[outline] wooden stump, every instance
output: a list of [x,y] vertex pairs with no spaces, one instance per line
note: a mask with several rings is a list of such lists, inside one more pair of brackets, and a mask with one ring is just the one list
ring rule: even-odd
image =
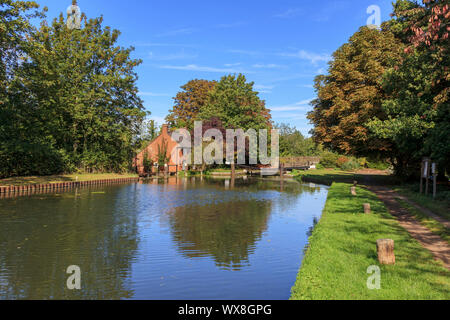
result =
[[377,247],[378,259],[381,265],[394,265],[396,261],[395,262],[394,244],[394,240],[388,239],[379,239],[381,240],[377,240]]
[[369,203],[365,203],[364,206],[364,213],[367,214],[371,214],[371,205]]
[[356,191],[356,187],[351,187],[351,193],[354,197],[355,196],[357,195]]

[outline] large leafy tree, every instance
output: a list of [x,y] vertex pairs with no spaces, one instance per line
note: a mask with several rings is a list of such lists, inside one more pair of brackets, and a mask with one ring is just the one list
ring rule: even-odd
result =
[[225,76],[215,85],[214,90],[209,93],[207,104],[203,107],[199,113],[198,118],[202,120],[208,120],[216,117],[220,119],[224,128],[231,128],[248,130],[249,129],[267,129],[272,127],[270,111],[265,106],[265,102],[258,97],[258,92],[253,90],[254,82],[247,82],[244,75],[240,74],[238,75],[229,75]]
[[199,79],[195,79],[190,81],[181,87],[182,91],[179,92],[174,99],[174,105],[173,109],[169,111],[169,115],[165,118],[172,128],[182,128],[193,129],[195,119],[196,119],[199,113],[208,102],[209,93],[213,90],[216,83],[216,81],[211,81]]
[[[0,0],[0,138],[0,177],[22,173],[31,173],[27,170],[23,171],[24,163],[28,163],[28,168],[35,171],[42,166],[40,160],[46,160],[53,165],[52,156],[46,147],[38,141],[44,139],[36,131],[31,130],[20,114],[11,94],[11,88],[13,84],[15,72],[20,64],[21,58],[27,55],[31,49],[29,38],[34,29],[30,22],[30,18],[38,18],[43,16],[43,12],[39,12],[37,3],[33,1],[22,1]],[[28,137],[27,142],[20,137]],[[30,153],[34,153],[35,157],[29,157]]]
[[24,1],[0,0],[0,94],[2,95],[0,99],[0,104],[4,104],[6,97],[6,91],[15,68],[19,61],[19,57],[25,53],[28,47],[28,43],[25,36],[30,33],[32,29],[30,18],[42,16],[37,10],[38,6],[36,2],[32,1]]
[[[450,63],[448,34],[450,30],[449,23],[450,14],[448,1],[424,1],[424,6],[410,1],[399,1],[394,8],[394,19],[390,24],[391,29],[401,36],[408,45],[402,62],[398,67],[389,69],[384,77],[383,86],[390,96],[383,104],[388,119],[375,119],[370,125],[371,129],[380,137],[394,140],[398,160],[397,167],[398,173],[404,175],[413,175],[417,170],[421,157],[430,156],[440,164],[440,174],[445,173],[445,165],[450,163],[450,104],[449,100],[450,84]],[[404,30],[402,34],[396,30]]]
[[[20,162],[15,166],[23,169],[14,169],[8,174],[52,173],[64,170],[69,171],[79,168],[89,171],[119,171],[129,168],[141,123],[146,115],[136,86],[137,76],[134,69],[141,61],[129,58],[133,48],[124,48],[116,45],[120,32],[107,27],[102,27],[102,19],[84,19],[84,26],[79,30],[69,30],[66,26],[63,15],[49,25],[44,21],[39,29],[28,37],[31,46],[16,73],[11,86],[9,103],[16,112],[16,127],[9,131],[11,140],[9,160]],[[40,161],[41,167],[29,168],[30,164],[45,157],[49,160]],[[38,156],[43,150],[47,150],[46,154]]]
[[279,131],[279,135],[280,139],[279,143],[280,151],[280,156],[284,157],[297,156],[314,156],[319,155],[320,151],[318,147],[311,138],[305,138],[299,130],[294,127],[292,127],[287,124],[282,123],[275,126]]
[[385,71],[399,63],[402,50],[402,43],[388,30],[377,30],[363,27],[352,36],[349,41],[337,50],[333,55],[333,59],[330,63],[329,74],[318,76],[315,81],[315,86],[318,98],[312,102],[314,110],[307,116],[315,126],[312,132],[315,141],[334,151],[357,156],[386,156],[390,155],[394,147],[389,139],[385,139],[372,135],[366,124],[373,118],[385,119],[386,115],[382,107],[383,100],[388,96],[382,86],[382,78]]

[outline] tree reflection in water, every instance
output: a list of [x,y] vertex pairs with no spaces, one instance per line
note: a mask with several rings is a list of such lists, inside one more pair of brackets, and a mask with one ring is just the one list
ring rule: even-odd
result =
[[254,252],[256,243],[267,228],[267,224],[272,205],[270,201],[247,200],[249,201],[234,201],[224,203],[220,206],[212,205],[178,207],[169,213],[171,231],[181,253],[186,256],[191,258],[211,256],[218,267],[225,269],[240,270],[248,261],[248,255]]
[[[91,192],[87,189],[71,193],[41,195],[28,198],[9,199],[0,201],[0,299],[118,299],[131,298],[133,294],[128,283],[132,262],[136,255],[138,240],[137,215],[133,214],[135,202],[132,190],[112,187],[103,192]],[[82,270],[82,290],[69,291],[66,286],[67,276],[66,271],[69,265],[78,265]],[[124,210],[123,206],[116,207],[116,202],[125,201],[129,210]]]

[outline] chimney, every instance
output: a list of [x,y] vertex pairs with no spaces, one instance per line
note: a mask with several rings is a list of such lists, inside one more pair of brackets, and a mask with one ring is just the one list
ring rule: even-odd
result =
[[162,133],[162,135],[166,135],[170,134],[168,132],[168,126],[169,125],[166,124],[162,125],[161,135]]

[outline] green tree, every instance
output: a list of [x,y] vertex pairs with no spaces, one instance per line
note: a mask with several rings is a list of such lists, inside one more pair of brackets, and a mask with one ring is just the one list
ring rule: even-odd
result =
[[270,111],[265,106],[265,102],[258,97],[258,92],[253,90],[254,82],[247,82],[244,75],[240,74],[238,75],[229,75],[225,76],[215,85],[214,89],[209,93],[208,102],[200,111],[198,115],[198,119],[205,120],[209,120],[216,117],[220,119],[224,128],[231,128],[247,130],[251,128],[256,130],[261,129],[268,129],[272,127]]
[[18,64],[21,56],[27,53],[28,46],[26,36],[32,32],[33,28],[30,22],[30,18],[42,17],[43,13],[37,11],[38,5],[35,1],[24,1],[0,0],[0,88],[0,105],[6,104],[6,91],[13,75],[14,71]]
[[72,170],[78,168],[89,171],[122,171],[129,168],[135,147],[135,138],[139,133],[139,128],[146,114],[136,86],[137,76],[134,70],[142,61],[129,58],[133,48],[124,48],[116,45],[120,32],[102,25],[103,18],[85,20],[84,27],[80,30],[69,30],[66,26],[62,13],[50,26],[43,22],[40,28],[30,39],[33,46],[17,73],[16,81],[14,85],[14,99],[26,114],[30,108],[35,112],[33,119],[42,131],[41,135],[46,137],[50,146],[64,156],[65,170]]
[[1,0],[0,5],[0,138],[0,177],[22,174],[49,173],[47,167],[61,168],[59,157],[46,142],[46,137],[42,135],[35,122],[36,113],[33,108],[18,108],[17,101],[12,93],[12,89],[16,72],[24,56],[28,55],[32,47],[29,39],[34,30],[29,19],[43,17],[45,10],[39,13],[37,3],[33,1],[23,1]]
[[315,85],[318,98],[312,102],[314,110],[308,114],[308,118],[315,126],[312,133],[315,141],[336,152],[357,156],[381,155],[386,156],[392,154],[393,146],[391,140],[378,137],[370,133],[367,123],[373,118],[386,119],[386,115],[382,107],[382,103],[387,97],[381,83],[385,71],[399,63],[403,47],[401,42],[388,30],[376,30],[363,27],[350,38],[350,40],[335,52],[328,71],[329,75],[321,75],[316,78]]
[[279,144],[281,157],[310,156],[315,156],[319,155],[320,151],[319,149],[312,139],[313,138],[305,138],[300,131],[295,128],[290,126],[287,124],[282,123],[275,126],[275,128],[279,130],[280,136],[280,140]]
[[216,81],[200,80],[196,79],[190,81],[181,87],[182,91],[179,92],[174,99],[174,105],[173,109],[169,111],[169,115],[165,119],[172,128],[182,128],[193,129],[195,120],[199,113],[208,102],[209,93],[213,90],[216,84]]
[[440,164],[440,175],[444,174],[446,164],[450,163],[450,109],[449,96],[450,88],[449,77],[450,61],[448,39],[450,13],[448,5],[445,1],[424,1],[424,7],[410,1],[399,1],[394,7],[394,20],[390,22],[390,29],[395,30],[403,29],[404,34],[396,32],[408,45],[400,65],[387,71],[384,77],[383,85],[384,89],[390,96],[383,104],[383,110],[387,115],[388,119],[375,119],[368,125],[377,136],[394,141],[398,160],[396,164],[397,173],[403,176],[410,176],[417,175],[422,156],[430,156]]

